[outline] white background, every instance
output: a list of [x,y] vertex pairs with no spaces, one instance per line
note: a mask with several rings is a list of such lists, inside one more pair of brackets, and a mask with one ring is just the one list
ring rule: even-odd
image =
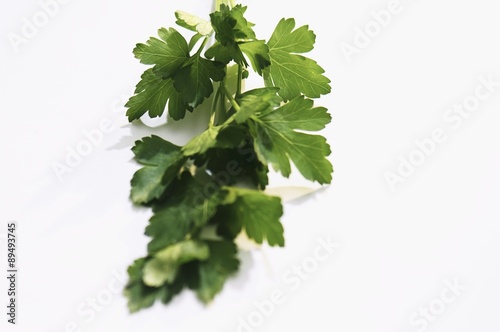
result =
[[[370,13],[387,8],[389,1],[248,1],[248,16],[260,38],[267,39],[281,17],[295,17],[298,25],[308,24],[317,33],[316,49],[309,55],[325,68],[334,92],[317,102],[329,109],[334,119],[324,132],[332,148],[331,160],[336,171],[331,185],[314,194],[284,205],[285,249],[268,248],[242,253],[242,269],[210,306],[203,306],[186,290],[168,306],[159,305],[130,316],[120,291],[108,298],[110,285],[124,286],[118,277],[135,258],[144,255],[148,238],[142,234],[151,212],[133,207],[128,199],[130,177],[139,167],[130,159],[133,141],[154,132],[181,144],[203,126],[164,126],[154,129],[143,126],[127,126],[123,106],[146,67],[133,58],[132,49],[161,28],[175,25],[173,11],[179,9],[206,17],[211,7],[209,0],[163,1],[67,1],[37,34],[15,50],[8,38],[11,32],[22,36],[23,18],[30,20],[42,10],[37,0],[3,1],[0,12],[1,178],[1,268],[5,271],[5,237],[7,221],[17,221],[19,238],[18,325],[7,330],[69,332],[73,323],[82,331],[192,331],[199,327],[207,331],[349,331],[402,332],[407,331],[500,332],[500,214],[498,206],[500,195],[499,119],[500,86],[456,127],[444,118],[448,109],[474,95],[480,76],[500,82],[499,7],[494,0],[401,0],[398,14],[348,61],[341,49],[342,43],[353,44],[358,31],[374,20]],[[386,171],[396,174],[401,158],[406,159],[419,148],[414,141],[427,139],[440,127],[447,137],[393,192],[385,179]],[[60,181],[53,170],[54,163],[64,163],[68,152],[86,139],[84,132],[98,128],[103,118],[114,122],[114,129]],[[312,256],[319,240],[329,238],[341,245],[294,289],[282,277]],[[284,292],[284,300],[261,323],[253,301],[266,301],[276,289]],[[441,308],[441,294],[447,290],[446,279],[467,287]],[[411,323],[420,308],[435,306],[432,321],[428,325]],[[0,278],[1,330],[6,330],[6,279]],[[273,176],[272,186],[313,186],[294,176],[287,182]],[[100,296],[106,304],[90,311],[87,300]],[[251,316],[259,327],[240,327]]]

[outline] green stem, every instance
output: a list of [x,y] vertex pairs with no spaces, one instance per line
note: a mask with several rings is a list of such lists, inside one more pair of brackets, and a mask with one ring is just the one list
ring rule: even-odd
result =
[[222,86],[226,94],[227,99],[228,99],[235,110],[235,111],[239,111],[240,110],[240,106],[236,101],[228,89],[224,82],[223,81]]
[[199,56],[205,47],[207,43],[209,40],[209,38],[207,37],[205,37],[199,49],[198,50],[195,55],[198,56]]
[[242,77],[243,69],[241,65],[238,65],[237,83],[236,93],[236,97],[238,97],[241,95],[242,83]]
[[227,116],[225,91],[221,88],[221,97],[219,101],[219,123],[223,123],[226,120]]
[[217,104],[219,101],[221,95],[220,84],[216,92],[212,101],[211,110],[211,116],[209,122],[209,126],[211,126],[216,125],[215,120],[216,122]]

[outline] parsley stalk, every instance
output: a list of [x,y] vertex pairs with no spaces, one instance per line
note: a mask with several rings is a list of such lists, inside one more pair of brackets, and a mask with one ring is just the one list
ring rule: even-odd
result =
[[[221,84],[222,87],[225,93],[225,95],[237,113],[238,112],[240,111],[240,106],[236,101],[229,90],[224,80]],[[242,83],[238,84],[239,85]],[[238,81],[239,83],[239,80]]]
[[[126,104],[128,120],[132,122],[144,116],[157,117],[166,115],[169,120],[197,121],[185,116],[188,111],[195,117],[204,111],[201,105],[211,99],[210,118],[205,130],[181,147],[155,135],[148,136],[136,141],[132,151],[140,167],[131,178],[130,200],[135,204],[151,208],[153,213],[144,232],[150,238],[145,255],[132,263],[128,269],[129,281],[124,290],[131,313],[150,307],[158,300],[166,304],[184,289],[192,289],[203,303],[209,303],[222,290],[225,282],[239,270],[237,239],[241,232],[256,243],[284,247],[284,228],[280,221],[283,211],[281,198],[267,195],[264,191],[269,182],[268,172],[271,168],[289,178],[293,165],[306,179],[323,184],[331,183],[333,168],[328,159],[330,147],[325,138],[315,133],[323,129],[332,119],[326,108],[314,105],[314,99],[330,92],[330,81],[316,62],[302,55],[313,49],[316,35],[305,25],[295,29],[295,19],[281,19],[268,40],[258,39],[253,29],[254,24],[245,19],[246,8],[232,0],[215,0],[215,12],[209,15],[210,21],[181,11],[176,12],[176,24],[191,31],[193,35],[189,42],[174,28],[160,28],[158,36],[136,45],[133,51],[136,58],[149,67],[142,76],[133,95]],[[249,68],[263,79],[263,87],[244,91],[244,81],[249,75]],[[191,52],[202,39],[196,52]]]
[[238,64],[237,84],[236,91],[236,98],[238,98],[241,94],[243,75],[243,70],[242,66]]

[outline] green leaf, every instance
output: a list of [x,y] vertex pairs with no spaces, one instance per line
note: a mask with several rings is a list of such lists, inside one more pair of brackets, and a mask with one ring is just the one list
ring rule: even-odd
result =
[[189,52],[201,35],[195,35],[188,45],[185,39],[174,28],[158,30],[161,39],[151,38],[147,44],[138,44],[134,51],[135,56],[145,64],[155,64],[153,68],[148,70],[142,75],[140,83],[136,87],[135,95],[125,104],[128,108],[127,115],[130,121],[137,119],[149,111],[150,117],[162,116],[168,100],[169,104],[169,115],[175,120],[183,119],[186,109],[191,111],[212,94],[213,90],[213,81],[221,81],[225,76],[225,68],[223,63],[209,60],[200,57],[199,52],[190,57]]
[[219,42],[224,46],[235,43],[235,35],[234,28],[237,22],[231,15],[231,11],[228,6],[222,4],[219,11],[214,12],[210,14],[211,23],[213,28],[215,32],[215,39]]
[[213,175],[214,181],[218,183],[220,186],[231,185],[238,183],[244,183],[249,185],[253,188],[264,190],[268,183],[268,167],[260,162],[257,157],[253,148],[252,144],[245,143],[237,148],[229,149],[218,148],[210,149],[204,156],[199,158],[199,164],[206,167]]
[[154,238],[148,243],[148,252],[153,253],[167,246],[185,239],[192,229],[193,227],[193,220],[191,215],[186,215],[188,212],[184,206],[176,207],[178,206],[170,206],[167,208],[158,212],[150,219],[150,223],[146,228],[145,234]]
[[278,24],[268,43],[271,62],[271,66],[264,70],[264,77],[267,86],[275,86],[281,88],[279,93],[285,102],[302,94],[311,98],[317,98],[323,95],[331,92],[330,83],[329,79],[323,75],[324,69],[313,60],[294,53],[304,53],[309,51],[313,48],[315,40],[315,36],[313,32],[309,30],[307,26],[301,27],[293,31],[295,24],[295,19],[282,19]]
[[178,273],[179,266],[187,262],[194,260],[206,260],[209,256],[209,246],[203,242],[195,240],[187,240],[169,246],[155,254],[152,259],[145,263],[143,271],[143,280],[146,285],[154,287],[159,287],[165,283],[173,283]]
[[189,51],[191,52],[194,47],[200,39],[206,37],[198,33],[194,35],[193,35],[190,40],[189,43]]
[[212,80],[217,81],[221,81],[225,75],[225,68],[224,64],[202,58],[198,55],[194,55],[190,60],[188,64],[182,68],[175,74],[174,81],[174,86],[181,96],[184,103],[190,107],[194,108],[201,104],[205,98],[207,98],[213,93],[213,85]]
[[181,151],[180,147],[168,142],[157,136],[153,136],[149,137],[145,137],[142,141],[137,141],[133,149],[137,161],[144,166],[135,173],[131,181],[131,198],[133,202],[139,204],[148,203],[162,195],[170,183],[176,176],[186,160]]
[[233,60],[238,64],[245,66],[249,66],[238,44],[234,43],[234,44],[223,45],[217,41],[205,52],[205,56],[210,59],[214,59],[215,61],[223,63],[227,65]]
[[202,19],[197,16],[188,13],[183,11],[178,10],[174,13],[177,19],[176,24],[185,28],[192,31],[196,32],[202,36],[206,36],[210,35],[213,31],[212,27],[209,21]]
[[135,57],[141,61],[141,63],[149,65],[155,65],[153,68],[153,72],[165,79],[173,76],[177,70],[181,68],[185,62],[189,59],[189,55],[188,44],[182,35],[173,28],[166,29],[162,27],[158,32],[160,39],[152,37],[148,40],[146,44],[137,44],[136,48],[133,51]]
[[158,117],[162,115],[166,106],[168,100],[169,102],[169,115],[176,120],[180,119],[184,117],[186,108],[180,98],[179,94],[174,88],[172,79],[162,79],[153,72],[153,69],[149,69],[141,76],[141,80],[138,84],[135,91],[135,95],[131,97],[125,105],[128,109],[126,114],[130,122],[137,119],[149,111],[149,117]]
[[[210,15],[212,25],[215,32],[216,43],[210,48],[209,48],[205,54],[208,58],[213,58],[226,64],[233,60],[238,64],[248,66],[240,47],[243,43],[255,41],[256,37],[252,28],[254,24],[249,22],[244,18],[244,14],[247,8],[240,5],[237,5],[231,9],[227,6],[222,4],[219,11],[215,12]],[[263,65],[262,57],[266,58],[266,53],[265,47],[254,44],[246,47],[247,52],[252,56],[254,61],[260,61]]]
[[241,142],[243,142],[248,136],[248,130],[246,126],[233,124],[229,124],[230,120],[227,120],[227,124],[223,125],[216,138],[217,142],[214,147],[225,148],[233,148],[239,146]]
[[[231,148],[237,146],[243,137],[241,134],[247,129],[243,127],[231,126],[224,124],[219,126],[211,126],[205,131],[191,139],[182,149],[185,156],[193,156],[197,154],[202,154],[213,148]],[[241,139],[239,140],[233,140],[232,138]]]
[[280,126],[298,130],[311,131],[318,131],[324,129],[327,124],[331,122],[331,116],[325,107],[314,107],[314,103],[312,99],[307,99],[301,96],[285,104],[268,116],[263,118],[268,120],[272,119],[272,124],[276,126]]
[[172,184],[173,189],[169,193],[168,198],[153,208],[155,213],[150,220],[150,224],[146,228],[145,234],[153,238],[148,245],[148,251],[151,255],[170,245],[184,240],[194,232],[207,223],[216,212],[217,207],[222,199],[219,194],[218,185],[209,179],[201,179],[186,172]]
[[246,6],[237,5],[230,9],[227,5],[222,4],[219,11],[210,14],[211,23],[216,34],[216,40],[225,46],[239,42],[253,40],[256,38],[255,34],[252,28],[254,24],[246,20],[244,16],[247,9]]
[[236,246],[231,241],[206,241],[209,248],[210,254],[208,259],[199,263],[199,283],[196,292],[199,299],[205,303],[210,302],[222,289],[227,278],[237,271],[239,267],[239,261],[236,256],[237,252]]
[[245,19],[244,15],[248,7],[240,5],[235,5],[229,12],[230,17],[235,20],[235,24],[233,27],[234,36],[237,41],[252,39],[252,40],[256,38],[255,34],[252,28],[254,25],[253,23],[249,22]]
[[237,100],[240,108],[232,117],[238,124],[242,124],[253,115],[256,114],[271,110],[275,107],[279,105],[281,100],[279,96],[277,96],[278,88],[259,88],[257,89],[249,90],[241,95]]
[[178,271],[178,276],[174,281],[174,282],[170,284],[166,284],[161,287],[160,292],[158,297],[164,305],[170,302],[173,298],[173,297],[181,292],[185,285],[185,283],[183,279],[184,277],[182,274],[182,265],[181,268],[179,272]]
[[308,27],[307,25],[301,27],[294,30],[295,24],[295,19],[281,19],[268,42],[268,46],[274,51],[283,51],[291,53],[305,53],[313,50],[316,36]]
[[217,216],[222,219],[219,226],[218,233],[233,239],[243,228],[248,236],[256,242],[261,244],[265,240],[272,246],[284,246],[283,227],[279,220],[283,213],[280,197],[269,196],[258,190],[254,190],[232,187],[225,187],[228,193],[225,203],[228,205],[221,207],[221,211]]
[[224,127],[220,126],[210,126],[207,130],[196,136],[187,143],[183,148],[183,153],[187,156],[191,156],[197,154],[201,154],[205,152],[210,148],[215,147],[217,143],[216,139],[220,131]]
[[128,268],[129,280],[124,290],[124,294],[128,300],[128,307],[130,312],[134,313],[142,309],[151,307],[158,298],[166,305],[176,294],[180,293],[189,277],[189,276],[184,275],[184,269],[181,268],[179,272],[180,277],[174,280],[174,282],[170,284],[165,284],[160,287],[152,287],[145,284],[142,279],[144,275],[143,271],[148,261],[148,258],[142,258],[137,260]]
[[142,282],[143,270],[146,261],[145,257],[134,261],[134,263],[128,268],[129,280],[124,290],[124,294],[128,300],[128,307],[130,312],[133,313],[152,306],[160,294],[162,289],[147,286]]
[[291,172],[290,159],[305,178],[322,184],[331,182],[333,167],[326,157],[330,154],[331,150],[324,137],[317,135],[312,135],[296,131],[301,130],[314,131],[322,129],[332,119],[325,108],[313,108],[313,101],[300,96],[274,111],[266,113],[251,122],[250,131],[253,137],[257,154],[263,163],[270,163],[274,169],[281,172],[283,176],[288,177]]
[[262,70],[270,65],[271,65],[269,53],[269,49],[265,42],[261,40],[256,40],[254,41],[246,42],[239,45],[240,49],[249,59],[253,69],[257,73],[262,76]]

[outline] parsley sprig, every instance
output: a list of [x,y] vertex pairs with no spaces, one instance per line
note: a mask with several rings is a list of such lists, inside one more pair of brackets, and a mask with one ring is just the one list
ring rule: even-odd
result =
[[[181,11],[175,13],[177,25],[190,31],[192,36],[189,41],[175,28],[159,28],[158,36],[136,46],[133,53],[138,60],[149,67],[141,77],[134,94],[126,104],[128,120],[132,122],[144,116],[161,117],[166,111],[172,120],[182,120],[187,112],[201,112],[197,107],[206,102],[211,103],[209,123],[206,130],[181,147],[154,135],[138,140],[132,150],[136,160],[142,167],[132,176],[130,197],[133,203],[151,207],[153,214],[144,233],[151,238],[145,257],[135,260],[128,270],[129,280],[125,290],[131,313],[151,306],[158,300],[166,304],[185,288],[192,289],[203,303],[210,302],[222,289],[225,281],[239,269],[238,251],[234,240],[241,232],[260,245],[265,242],[271,246],[285,246],[284,231],[280,218],[284,212],[280,198],[265,194],[270,166],[287,178],[292,172],[292,163],[306,179],[323,184],[331,183],[333,168],[328,159],[330,148],[324,137],[313,133],[323,129],[332,119],[326,108],[315,106],[312,99],[330,93],[330,81],[315,61],[302,55],[313,49],[316,36],[306,25],[295,29],[295,19],[281,19],[268,41],[258,39],[253,29],[254,24],[245,19],[246,7],[230,1],[220,1],[208,21]],[[250,70],[263,77],[263,87],[242,92],[243,82],[250,74]],[[228,78],[234,72],[236,83]]]

